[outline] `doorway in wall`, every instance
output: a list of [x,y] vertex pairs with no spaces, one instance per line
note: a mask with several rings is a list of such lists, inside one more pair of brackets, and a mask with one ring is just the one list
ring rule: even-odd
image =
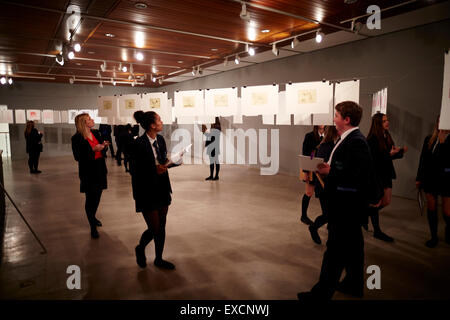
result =
[[[11,156],[10,141],[9,124],[7,123],[0,123],[0,150],[3,150],[2,157],[5,157],[10,158]],[[7,106],[5,105],[0,105],[0,110],[7,110]]]

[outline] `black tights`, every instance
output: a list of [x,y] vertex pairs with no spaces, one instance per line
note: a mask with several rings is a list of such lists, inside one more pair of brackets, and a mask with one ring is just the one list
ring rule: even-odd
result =
[[210,176],[213,177],[214,169],[214,163],[215,163],[216,169],[216,177],[218,177],[220,169],[220,164],[218,162],[211,162],[210,167]]
[[30,152],[29,155],[28,165],[29,165],[30,172],[34,172],[38,170],[38,166],[39,162],[40,152]]
[[163,252],[165,240],[165,232],[166,218],[168,210],[168,205],[159,209],[148,211],[142,212],[144,218],[146,222],[148,229],[144,231],[141,237],[139,244],[144,249],[154,238],[155,242],[155,256],[156,260],[161,260]]
[[85,193],[86,196],[85,207],[86,214],[91,228],[95,228],[96,226],[96,218],[95,216],[99,205],[102,192],[102,190],[98,190],[100,191],[90,191]]
[[327,204],[326,200],[324,196],[319,196],[319,199],[322,210],[322,214],[316,218],[311,226],[314,228],[318,229],[327,223],[328,223],[328,215]]

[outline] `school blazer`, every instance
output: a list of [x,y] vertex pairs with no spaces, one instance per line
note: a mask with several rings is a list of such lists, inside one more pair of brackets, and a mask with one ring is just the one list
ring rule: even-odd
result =
[[373,163],[369,147],[365,138],[358,129],[351,132],[342,142],[334,152],[329,172],[325,186],[325,194],[329,201],[331,210],[330,219],[330,224],[359,224],[365,216],[366,211],[369,204],[376,204],[381,199],[383,192],[381,185],[375,174]]
[[[133,197],[136,202],[136,211],[139,212],[146,209],[152,209],[158,207],[158,204],[170,204],[170,195],[172,192],[168,171],[160,175],[157,175],[155,159],[151,145],[146,133],[135,140],[131,147],[130,171],[132,178],[132,183]],[[167,158],[167,150],[165,140],[161,135],[157,135],[157,142],[161,153],[164,158]]]

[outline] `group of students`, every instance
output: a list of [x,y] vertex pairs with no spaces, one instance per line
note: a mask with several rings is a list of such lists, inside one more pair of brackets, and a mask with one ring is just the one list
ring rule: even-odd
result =
[[[369,215],[372,222],[375,237],[385,241],[394,240],[382,232],[379,225],[379,210],[390,203],[392,183],[395,173],[392,161],[403,156],[408,149],[396,147],[389,133],[389,122],[385,114],[375,114],[367,140],[360,132],[358,126],[362,116],[362,109],[356,102],[346,101],[335,106],[334,126],[316,127],[305,139],[303,154],[323,157],[325,162],[319,165],[316,172],[308,172],[305,176],[307,195],[303,199],[301,222],[307,223],[314,242],[322,243],[316,230],[328,222],[328,234],[327,249],[324,255],[319,281],[310,292],[302,292],[297,295],[300,300],[331,299],[335,289],[359,297],[363,295],[363,283],[364,245],[361,227],[367,228]],[[146,133],[133,140],[130,164],[131,181],[136,212],[141,212],[147,225],[135,250],[137,264],[143,268],[147,266],[145,248],[151,241],[155,240],[155,266],[166,269],[175,269],[174,264],[162,258],[165,240],[165,228],[172,191],[168,171],[174,164],[169,161],[165,139],[159,133],[164,126],[158,113],[137,111],[133,116]],[[85,209],[91,229],[92,238],[99,238],[97,228],[103,224],[95,217],[103,189],[107,189],[105,154],[109,144],[94,127],[94,122],[88,114],[79,114],[75,120],[77,132],[72,138],[72,150],[79,167],[80,191],[86,195]],[[426,245],[431,247],[437,245],[437,196],[442,196],[444,217],[446,222],[446,241],[450,242],[449,182],[450,178],[450,132],[439,130],[437,123],[433,134],[425,139],[417,177],[417,185],[424,189],[428,202],[428,217],[432,238]],[[322,215],[316,218],[314,222],[307,218],[306,210],[314,188],[322,206]],[[219,169],[216,159],[218,152],[212,156],[210,181],[215,163],[217,176]],[[340,275],[345,268],[346,278],[339,283]]]
[[[303,147],[303,154],[324,158],[324,163],[319,165],[316,172],[306,172],[303,176],[306,186],[306,192],[302,200],[302,222],[308,224],[313,241],[320,244],[321,240],[316,230],[328,222],[328,234],[327,249],[324,254],[319,281],[310,291],[298,293],[298,298],[303,301],[330,299],[336,290],[358,297],[363,297],[364,255],[364,245],[361,227],[368,230],[368,216],[373,224],[375,238],[389,242],[394,240],[381,231],[379,223],[379,210],[391,203],[392,181],[396,176],[392,160],[402,158],[408,147],[396,147],[389,131],[389,121],[385,114],[379,113],[372,116],[372,124],[367,139],[363,136],[358,127],[362,114],[362,108],[355,102],[346,101],[336,105],[334,120],[336,126],[316,126],[313,131],[305,136]],[[450,130],[438,130],[438,119],[432,135],[426,137],[420,158],[416,185],[424,190],[427,199],[428,219],[432,238],[425,245],[432,248],[438,244],[437,227],[437,197],[442,196],[443,213],[446,224],[445,241],[450,244]],[[322,214],[312,221],[307,217],[307,207],[314,188],[321,204]],[[343,270],[347,271],[343,281],[339,282]]]

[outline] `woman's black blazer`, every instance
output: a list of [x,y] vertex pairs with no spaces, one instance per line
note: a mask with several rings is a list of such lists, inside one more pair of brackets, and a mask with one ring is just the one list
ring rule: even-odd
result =
[[367,141],[370,148],[371,154],[374,161],[374,166],[378,176],[383,182],[388,181],[392,179],[396,179],[396,174],[395,169],[393,164],[393,160],[397,159],[402,158],[404,153],[402,148],[400,152],[399,152],[393,156],[390,155],[390,151],[392,147],[388,145],[386,141],[382,142],[386,144],[386,149],[382,150],[376,136],[371,136]]
[[[106,147],[102,151],[103,158],[95,159],[95,154],[89,143],[80,133],[77,133],[71,138],[72,142],[72,149],[75,160],[78,162],[80,183],[80,191],[81,193],[100,191],[107,188],[107,170],[105,161]],[[92,130],[93,134],[100,144],[104,142],[98,130]]]
[[[171,195],[172,191],[168,171],[162,174],[158,175],[156,169],[156,163],[152,148],[148,137],[146,133],[136,139],[132,147],[130,163],[130,171],[132,178],[133,197],[136,205],[136,212],[140,212],[158,209],[170,205],[171,201]],[[157,142],[163,158],[167,160],[167,150],[165,140],[161,135],[157,135]]]

